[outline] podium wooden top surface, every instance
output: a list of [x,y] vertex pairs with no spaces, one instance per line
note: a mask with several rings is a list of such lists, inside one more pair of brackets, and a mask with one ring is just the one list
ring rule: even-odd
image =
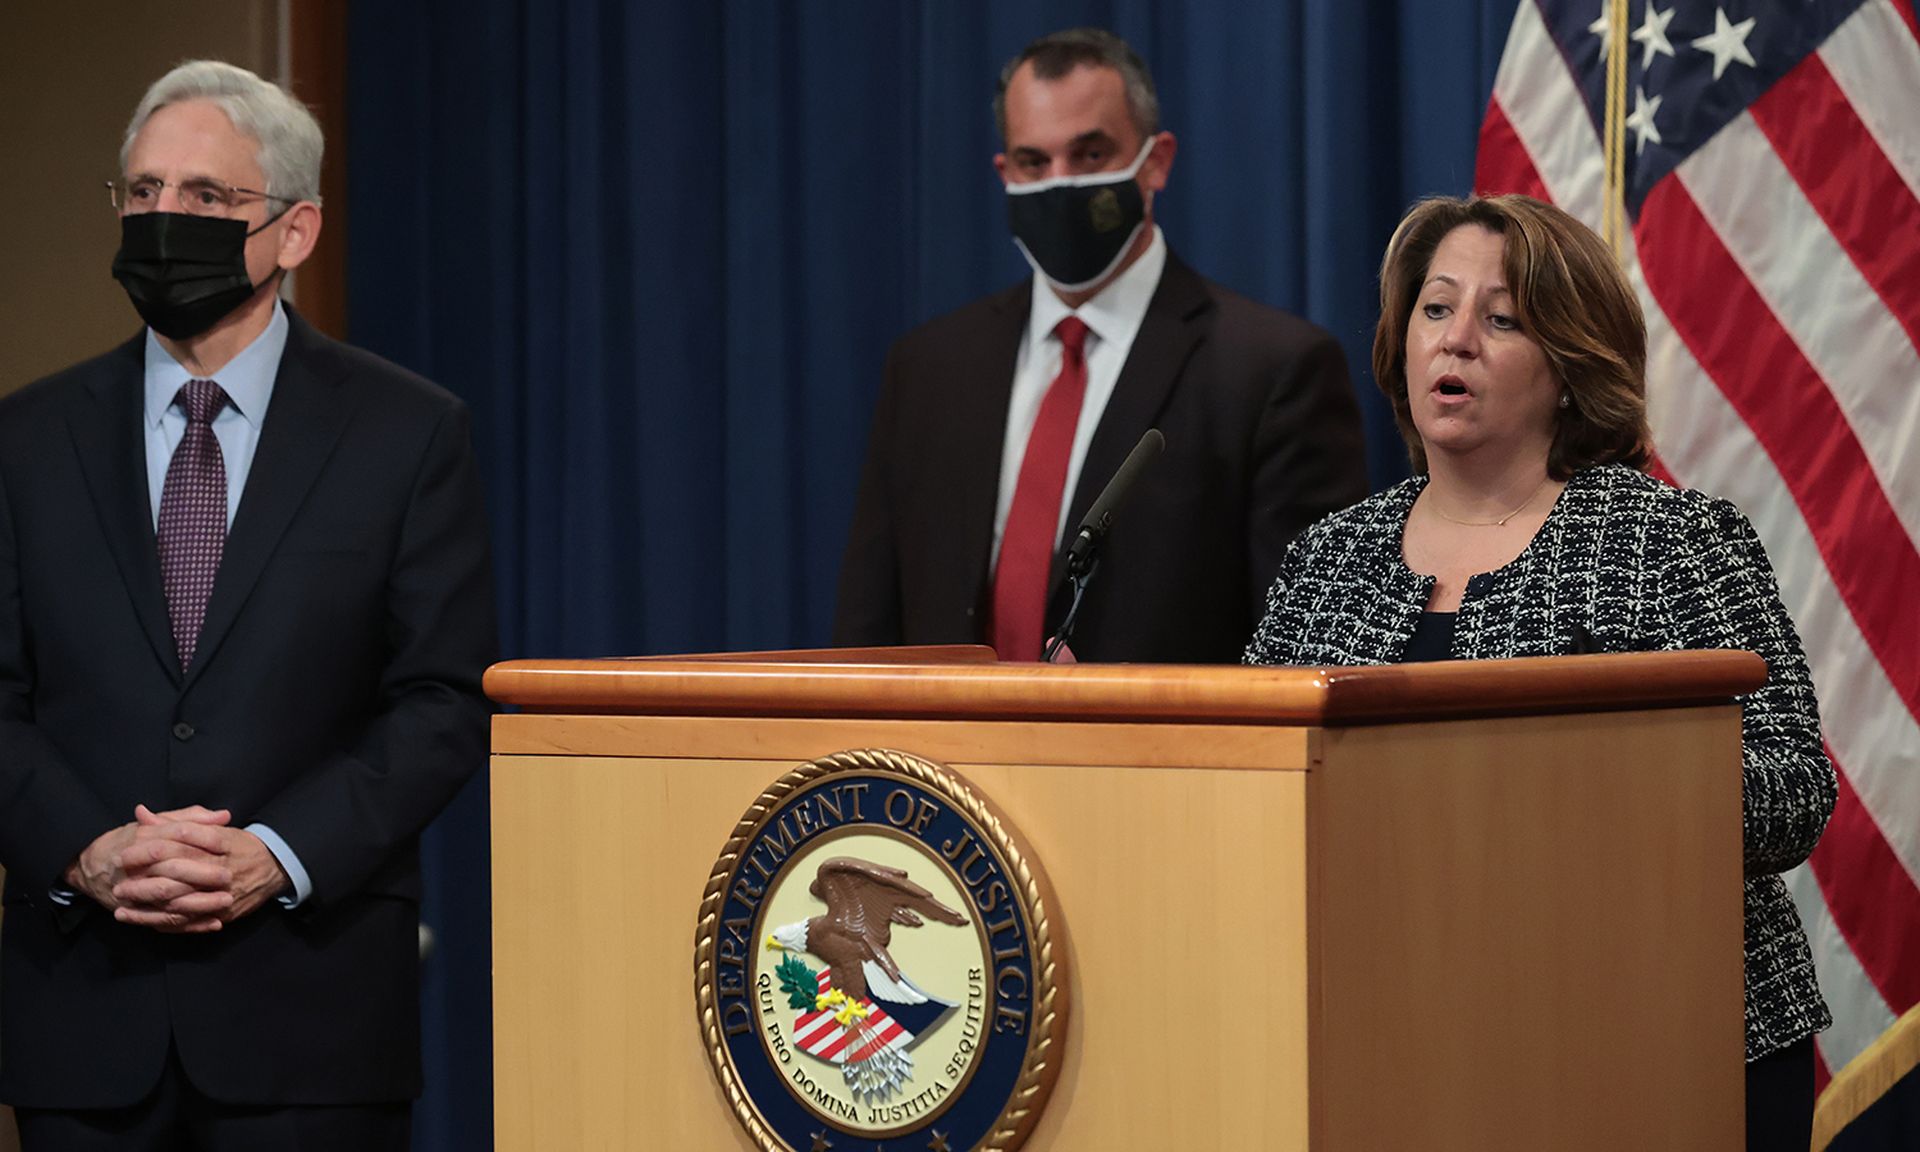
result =
[[529,712],[568,714],[967,719],[972,720],[1114,720],[1330,727],[1456,718],[1662,708],[1721,703],[1763,685],[1767,672],[1761,657],[1745,651],[1689,651],[1352,667],[1293,667],[1000,663],[985,646],[870,648],[584,660],[518,660],[499,663],[486,672],[485,689],[493,699]]

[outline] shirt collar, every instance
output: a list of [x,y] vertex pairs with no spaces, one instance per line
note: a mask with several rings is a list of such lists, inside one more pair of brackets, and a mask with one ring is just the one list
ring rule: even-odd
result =
[[[258,432],[266,411],[288,337],[289,325],[282,302],[275,298],[269,324],[261,334],[214,376],[234,408]],[[182,386],[195,377],[169,354],[149,328],[145,346],[145,420],[148,427],[158,426]]]
[[1068,308],[1042,277],[1034,276],[1028,340],[1034,345],[1050,336],[1061,319],[1071,314],[1079,316],[1101,341],[1114,341],[1137,332],[1160,281],[1167,257],[1167,250],[1160,228],[1155,224],[1148,250],[1122,273],[1076,310]]

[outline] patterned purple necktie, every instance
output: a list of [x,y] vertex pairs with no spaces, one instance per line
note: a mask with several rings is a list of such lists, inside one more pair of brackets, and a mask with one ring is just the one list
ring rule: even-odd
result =
[[157,524],[157,544],[172,630],[183,672],[190,666],[222,555],[227,527],[227,475],[221,450],[210,424],[230,399],[214,381],[195,379],[180,388],[173,403],[187,413],[187,430],[172,455],[164,482]]

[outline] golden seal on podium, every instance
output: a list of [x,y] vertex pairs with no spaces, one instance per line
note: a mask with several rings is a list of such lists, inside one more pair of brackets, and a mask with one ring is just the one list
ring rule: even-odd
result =
[[1037,862],[1003,817],[950,769],[892,750],[841,752],[799,767],[775,781],[742,818],[715,865],[702,902],[696,936],[695,990],[703,1041],[723,1093],[747,1133],[766,1151],[827,1152],[836,1147],[863,1152],[1018,1148],[1037,1121],[1064,1057],[1068,996],[1057,908]]

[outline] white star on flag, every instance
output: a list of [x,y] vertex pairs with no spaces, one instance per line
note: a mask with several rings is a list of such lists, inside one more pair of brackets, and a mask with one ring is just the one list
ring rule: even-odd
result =
[[1601,60],[1606,61],[1611,55],[1611,26],[1608,0],[1601,0],[1600,15],[1585,29],[1590,33],[1597,35],[1601,42]]
[[1642,25],[1630,37],[1644,46],[1642,72],[1648,68],[1656,54],[1663,54],[1672,57],[1676,55],[1666,33],[1666,29],[1676,9],[1670,8],[1662,14],[1649,2]]
[[1691,41],[1691,47],[1712,53],[1714,57],[1714,79],[1718,81],[1731,62],[1737,61],[1751,68],[1756,64],[1745,43],[1756,22],[1752,17],[1735,24],[1730,22],[1723,8],[1716,8],[1716,26],[1714,32]]
[[1657,144],[1664,143],[1653,120],[1657,113],[1664,98],[1656,95],[1650,101],[1641,86],[1635,86],[1635,108],[1626,121],[1626,127],[1634,131],[1637,138],[1636,155],[1643,153],[1645,145],[1649,140]]

